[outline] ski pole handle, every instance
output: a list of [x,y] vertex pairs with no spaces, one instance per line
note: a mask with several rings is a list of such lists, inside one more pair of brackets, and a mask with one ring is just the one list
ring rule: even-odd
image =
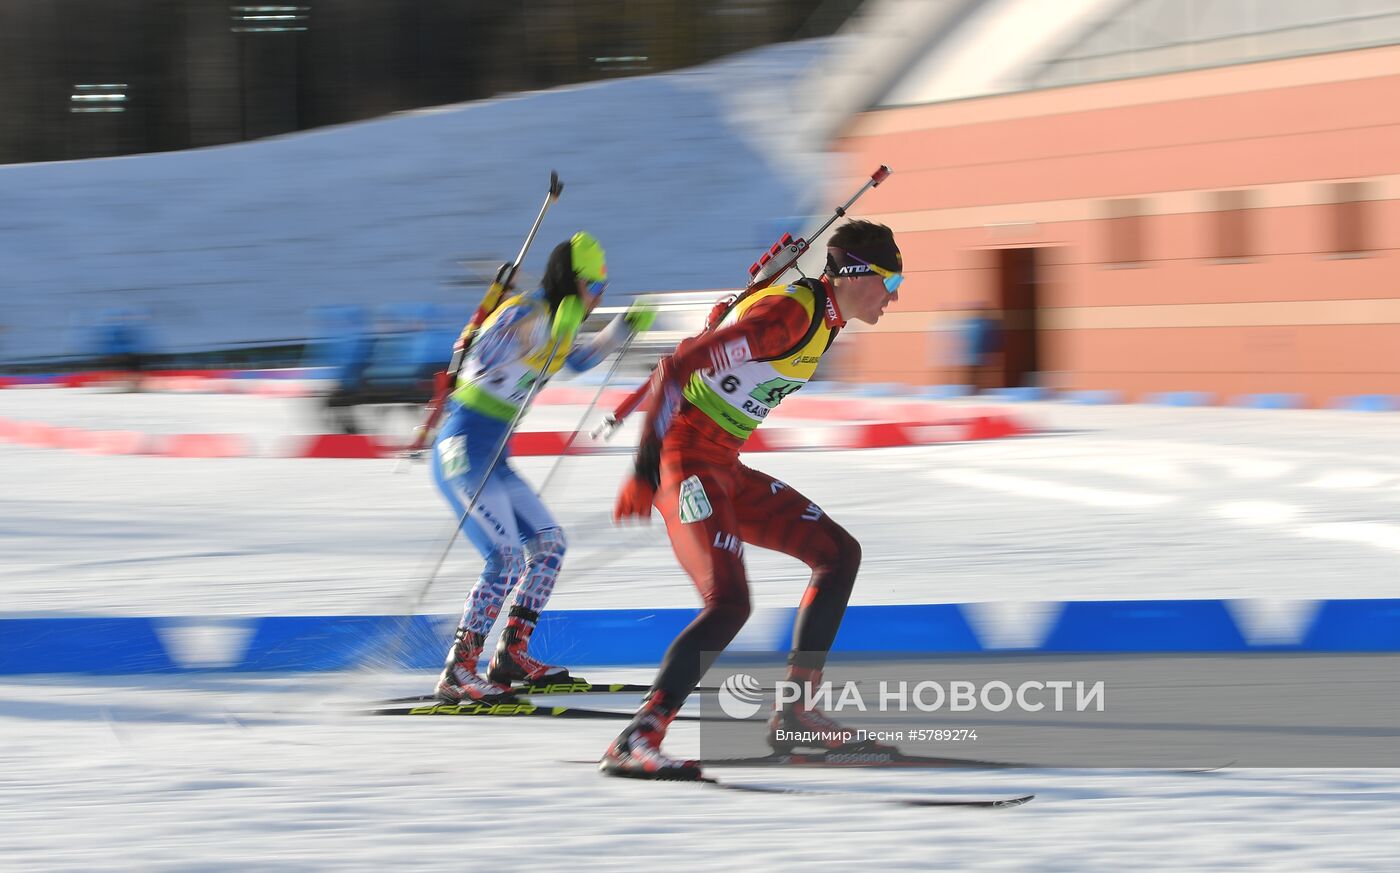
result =
[[509,286],[531,245],[549,208],[561,195],[563,188],[563,184],[559,179],[556,171],[552,171],[548,195],[510,269],[503,286]]
[[591,438],[596,441],[601,438],[605,440],[610,439],[622,422],[617,417],[615,413],[608,413],[603,420],[591,433]]
[[625,419],[639,407],[649,393],[651,386],[651,380],[647,379],[618,405],[613,412],[607,415],[602,422],[592,433],[593,439],[610,439]]
[[465,331],[448,370],[449,375],[455,377],[481,325],[499,305],[505,293],[512,285],[516,274],[538,231],[549,208],[561,195],[563,186],[556,171],[552,171],[547,196],[519,251],[513,261],[502,265]]
[[836,220],[845,216],[848,210],[864,193],[872,188],[877,187],[891,175],[893,171],[886,165],[881,165],[860,188],[843,204],[835,209],[832,216],[815,232],[810,237],[815,240],[819,238]]
[[[794,266],[797,262],[810,248],[808,238],[794,238],[787,233],[749,268],[750,279],[745,292],[768,286]],[[833,214],[823,225],[810,235],[810,239],[817,240],[837,219],[846,215],[848,209],[870,188],[877,187],[894,172],[887,165],[881,165],[855,194],[834,210]]]

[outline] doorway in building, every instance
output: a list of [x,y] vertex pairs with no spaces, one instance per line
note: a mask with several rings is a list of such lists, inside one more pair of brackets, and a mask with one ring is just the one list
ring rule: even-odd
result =
[[994,286],[991,305],[998,308],[1002,327],[1001,387],[1015,387],[1037,385],[1041,367],[1038,328],[1038,295],[1040,271],[1039,249],[1030,247],[996,249],[991,251],[994,259]]

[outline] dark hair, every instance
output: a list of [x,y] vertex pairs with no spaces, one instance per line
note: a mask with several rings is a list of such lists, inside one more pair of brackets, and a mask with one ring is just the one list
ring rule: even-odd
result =
[[[887,250],[892,247],[897,251],[892,230],[885,225],[863,220],[851,220],[837,229],[827,242],[828,246],[843,249],[861,256],[878,251]],[[881,264],[887,269],[895,269],[897,265]]]
[[553,249],[548,259],[541,283],[550,306],[551,313],[557,312],[559,306],[567,296],[578,294],[578,288],[572,262],[572,250],[570,240],[565,240]]

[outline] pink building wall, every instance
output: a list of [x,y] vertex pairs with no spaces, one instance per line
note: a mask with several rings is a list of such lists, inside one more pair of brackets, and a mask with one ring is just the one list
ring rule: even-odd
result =
[[[1018,325],[1037,324],[1039,382],[1059,389],[1117,389],[1133,400],[1154,391],[1203,390],[1222,395],[1298,391],[1314,406],[1341,395],[1400,391],[1400,49],[1387,47],[865,113],[841,141],[850,175],[832,184],[844,192],[878,164],[890,164],[896,176],[860,201],[861,215],[893,226],[904,250],[907,278],[899,305],[875,328],[842,340],[849,379],[938,384],[965,380],[950,351],[951,329],[971,302],[999,303],[999,248],[1035,248],[1037,310],[1003,312],[1014,345]],[[1113,202],[1128,200],[1141,215],[1138,219],[1112,219]],[[1137,248],[1114,241],[1135,221]],[[1338,197],[1361,200],[1352,206],[1334,205]]]

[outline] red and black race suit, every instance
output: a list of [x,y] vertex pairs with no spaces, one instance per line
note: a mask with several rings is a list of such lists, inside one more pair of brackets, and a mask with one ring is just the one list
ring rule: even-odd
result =
[[[765,473],[751,469],[738,460],[743,441],[720,427],[698,408],[685,403],[673,420],[660,445],[660,483],[653,503],[664,518],[674,553],[700,592],[704,609],[670,646],[654,685],[676,701],[689,695],[709,665],[702,662],[702,653],[723,651],[744,624],[751,611],[749,587],[742,556],[742,543],[773,550],[801,559],[813,571],[800,605],[794,636],[794,660],[818,668],[832,645],[850,595],[862,554],[858,542],[803,494]],[[812,322],[802,304],[781,295],[759,301],[736,323],[683,344],[675,358],[672,378],[681,385],[699,368],[714,366],[715,352],[743,336],[755,359],[780,356],[802,340]],[[839,311],[816,316],[837,319],[833,327],[840,327]],[[683,513],[683,490],[692,494]],[[697,482],[704,500],[693,499]]]

